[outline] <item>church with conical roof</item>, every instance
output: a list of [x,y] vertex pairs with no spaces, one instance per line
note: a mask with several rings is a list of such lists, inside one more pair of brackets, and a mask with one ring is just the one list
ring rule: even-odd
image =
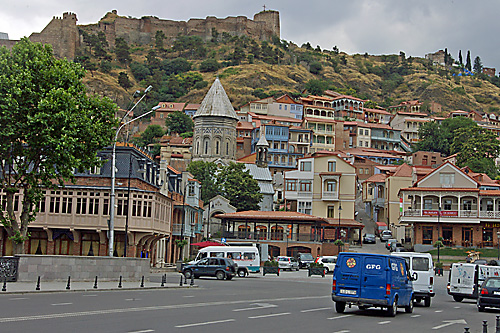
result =
[[209,162],[219,162],[225,164],[236,160],[236,129],[238,118],[234,109],[219,79],[216,79],[193,117],[194,125],[193,148],[192,161],[202,160]]

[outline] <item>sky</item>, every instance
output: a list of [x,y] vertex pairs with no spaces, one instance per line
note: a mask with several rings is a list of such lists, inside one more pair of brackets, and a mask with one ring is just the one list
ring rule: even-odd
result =
[[485,67],[493,67],[500,71],[499,45],[496,34],[500,32],[500,1],[496,0],[338,0],[268,0],[258,4],[254,1],[228,0],[162,0],[137,1],[123,0],[107,0],[103,1],[87,0],[19,0],[3,2],[0,8],[0,32],[8,33],[10,39],[17,39],[35,32],[39,32],[49,23],[53,16],[62,16],[63,12],[72,12],[77,14],[78,24],[96,23],[108,12],[116,8],[119,15],[138,18],[151,15],[164,19],[186,21],[192,18],[243,16],[250,18],[256,13],[265,8],[280,11],[281,38],[299,45],[309,41],[314,48],[318,45],[323,49],[331,50],[334,46],[349,54],[399,54],[402,50],[407,56],[420,57],[446,48],[453,58],[457,60],[460,49],[465,63],[467,51],[470,50],[472,63],[478,55]]

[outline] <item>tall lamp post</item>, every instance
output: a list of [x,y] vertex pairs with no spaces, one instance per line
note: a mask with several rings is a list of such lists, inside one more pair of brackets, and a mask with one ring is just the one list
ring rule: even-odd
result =
[[497,245],[498,247],[497,260],[500,260],[500,231],[497,231]]
[[339,213],[338,226],[338,241],[339,239],[338,246],[338,253],[340,253],[340,243],[341,237],[340,239],[341,233],[341,215],[342,208],[340,203],[339,201],[339,207],[338,209]]
[[285,232],[286,242],[285,256],[288,256],[288,241],[289,231],[288,226]]
[[[108,255],[111,257],[113,256],[114,248],[114,229],[115,207],[115,189],[116,167],[116,144],[119,133],[122,128],[131,123],[141,118],[142,118],[158,109],[160,105],[154,107],[147,112],[124,123],[118,128],[115,134],[112,151],[111,179],[110,207],[109,233],[109,251]],[[142,99],[146,95],[144,94],[141,98],[127,114],[122,118],[121,123],[125,117],[130,114],[135,107]],[[151,89],[150,86],[146,89],[145,93]]]
[[437,251],[438,256],[437,261],[440,262],[440,245],[442,245],[438,242],[440,242],[439,230],[440,224],[441,206],[438,207],[437,225],[437,232],[438,236]]

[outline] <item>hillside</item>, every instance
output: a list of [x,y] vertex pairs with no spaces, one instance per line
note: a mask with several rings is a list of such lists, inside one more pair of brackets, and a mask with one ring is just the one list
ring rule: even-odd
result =
[[[85,47],[80,48],[75,61],[80,62],[89,70],[85,82],[90,91],[107,96],[123,108],[127,108],[134,91],[153,84],[154,92],[149,95],[148,108],[160,101],[172,101],[200,103],[217,74],[234,106],[238,108],[251,100],[288,93],[297,98],[307,88],[309,93],[317,94],[327,89],[369,100],[368,107],[395,105],[408,100],[419,100],[424,102],[424,109],[434,102],[441,104],[443,112],[461,109],[500,113],[500,81],[498,77],[490,78],[484,75],[470,76],[452,76],[459,73],[458,69],[432,65],[429,61],[419,58],[406,58],[404,54],[375,56],[369,55],[349,55],[333,50],[314,50],[308,43],[300,47],[290,42],[276,39],[271,43],[254,41],[246,37],[216,36],[207,43],[196,37],[180,37],[171,45],[164,45],[160,35],[152,45],[140,47],[117,41],[115,49],[110,49],[100,37],[84,34]],[[120,73],[126,73],[130,82],[118,84]]]

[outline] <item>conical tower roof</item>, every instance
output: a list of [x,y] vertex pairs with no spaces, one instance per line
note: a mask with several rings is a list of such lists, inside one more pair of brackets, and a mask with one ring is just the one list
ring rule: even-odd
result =
[[238,120],[236,113],[218,77],[217,77],[205,97],[200,106],[193,117],[193,118],[201,116],[216,116],[233,118]]
[[258,143],[255,145],[258,147],[260,146],[265,147],[269,147],[269,144],[266,139],[265,134],[265,126],[263,125],[261,125],[260,130],[260,137]]

